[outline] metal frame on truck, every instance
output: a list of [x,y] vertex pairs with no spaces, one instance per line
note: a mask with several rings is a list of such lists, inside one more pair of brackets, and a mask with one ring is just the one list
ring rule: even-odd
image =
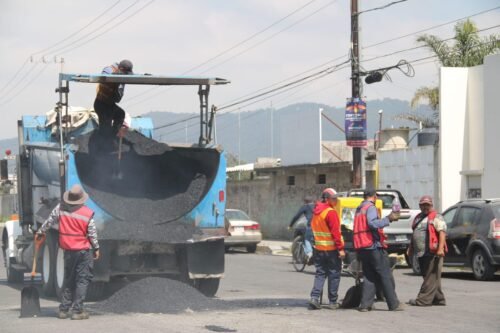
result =
[[[176,77],[149,75],[66,74],[61,72],[56,92],[60,95],[56,107],[58,128],[56,137],[44,126],[45,116],[25,116],[18,122],[20,151],[18,160],[20,220],[7,222],[13,224],[18,223],[22,228],[5,228],[4,232],[13,231],[4,238],[15,242],[8,245],[9,272],[13,273],[10,280],[15,280],[16,272],[31,270],[33,232],[60,200],[64,191],[75,183],[81,182],[81,173],[77,171],[78,150],[74,134],[64,122],[69,119],[69,82],[84,83],[107,83],[149,85],[168,85],[197,86],[200,103],[200,134],[198,143],[188,147],[172,147],[181,158],[190,158],[197,154],[201,156],[194,160],[202,164],[212,164],[210,178],[212,182],[207,185],[199,201],[187,212],[171,221],[161,222],[166,225],[175,223],[193,226],[197,230],[192,236],[181,243],[159,243],[154,239],[130,240],[126,239],[103,241],[101,245],[102,258],[96,263],[94,297],[102,292],[104,283],[116,276],[161,275],[178,275],[181,279],[193,285],[210,297],[215,294],[224,271],[224,251],[223,226],[225,203],[225,159],[223,150],[214,144],[212,139],[215,108],[209,108],[208,97],[211,85],[228,84],[228,80],[216,78]],[[44,290],[48,295],[59,294],[62,286],[62,252],[57,245],[57,231],[48,234],[46,246],[42,250],[41,267],[44,283]],[[87,204],[96,212],[95,218],[98,225],[117,225],[117,218],[101,207],[90,197]],[[149,126],[148,134],[152,136],[152,123],[144,118],[134,119],[141,124],[135,126],[138,131],[142,131]]]

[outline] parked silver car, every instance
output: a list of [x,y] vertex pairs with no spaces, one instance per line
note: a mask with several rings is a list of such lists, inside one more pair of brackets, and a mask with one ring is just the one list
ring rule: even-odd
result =
[[257,250],[257,245],[262,239],[262,234],[260,230],[260,225],[258,222],[251,220],[249,216],[244,211],[235,209],[226,209],[225,214],[225,225],[226,231],[225,242],[226,250],[230,247],[245,247],[249,253],[253,253]]

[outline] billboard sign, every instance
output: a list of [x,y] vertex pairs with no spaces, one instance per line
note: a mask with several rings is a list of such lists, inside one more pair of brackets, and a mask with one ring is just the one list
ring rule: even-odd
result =
[[353,98],[348,100],[346,107],[345,118],[345,126],[346,140],[347,146],[356,147],[363,147],[367,146],[367,133],[366,110],[366,102],[359,98]]

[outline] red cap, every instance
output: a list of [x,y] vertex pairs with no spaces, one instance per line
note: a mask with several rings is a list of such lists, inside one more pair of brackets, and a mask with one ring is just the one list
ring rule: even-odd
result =
[[429,195],[425,195],[421,197],[419,201],[419,205],[422,204],[428,204],[433,205],[433,201],[431,196]]

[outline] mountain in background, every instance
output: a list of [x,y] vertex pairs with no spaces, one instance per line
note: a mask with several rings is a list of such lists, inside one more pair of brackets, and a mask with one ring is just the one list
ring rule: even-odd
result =
[[[279,109],[273,109],[269,108],[243,112],[239,116],[237,111],[218,115],[216,121],[217,143],[222,145],[227,152],[240,157],[241,161],[254,162],[257,157],[280,157],[281,151],[280,133],[288,129],[281,127],[281,117],[290,113],[299,113],[304,117],[315,115],[321,107],[324,114],[342,128],[344,128],[344,115],[345,109],[316,103],[298,103]],[[172,123],[176,124],[155,131],[155,137],[158,141],[187,143],[198,141],[200,131],[198,118],[187,121],[181,121],[196,114],[187,115],[167,112],[152,112],[146,115],[153,119],[155,126],[160,126]],[[416,124],[407,121],[394,119],[396,115],[411,111],[409,102],[395,99],[367,101],[367,119],[368,139],[373,138],[379,127],[379,118],[378,111],[383,109],[382,128],[393,128],[406,127],[415,128]],[[322,117],[322,141],[340,141],[345,140],[345,134],[329,121]],[[431,115],[432,111],[424,106],[414,112]],[[296,133],[296,135],[309,135],[305,128],[303,133]]]
[[[217,143],[223,146],[226,151],[238,157],[243,161],[252,162],[258,157],[280,157],[281,152],[280,133],[288,129],[281,127],[281,117],[290,113],[298,113],[305,118],[312,115],[322,108],[324,114],[331,119],[342,128],[344,128],[344,109],[316,103],[300,103],[277,109],[260,109],[252,111],[226,113],[222,112],[216,117],[216,133]],[[157,127],[171,123],[174,125],[155,130],[155,139],[165,142],[186,143],[198,142],[200,131],[198,114],[191,113],[153,112],[144,115],[152,118],[153,122]],[[395,99],[372,100],[367,102],[368,138],[373,138],[378,129],[379,118],[378,111],[383,110],[382,128],[388,128],[408,127],[415,128],[415,124],[401,120],[393,120],[396,115],[410,111],[409,102]],[[322,117],[322,141],[338,141],[345,140],[344,133],[326,119]],[[6,149],[11,149],[13,153],[18,153],[17,138],[0,140],[0,156],[3,156]],[[433,113],[427,108],[423,107],[415,112],[431,115]],[[295,135],[309,135],[305,128],[304,131]],[[185,122],[185,118],[196,117]]]

